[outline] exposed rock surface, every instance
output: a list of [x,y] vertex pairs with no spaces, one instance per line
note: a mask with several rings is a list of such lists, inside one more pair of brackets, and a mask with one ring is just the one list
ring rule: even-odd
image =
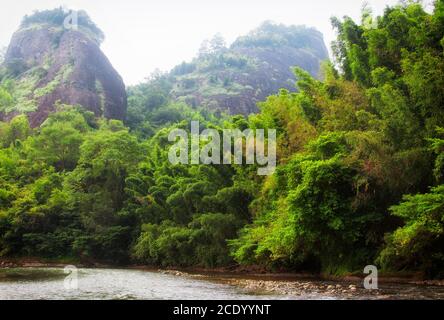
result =
[[0,111],[0,119],[8,120],[19,113],[28,113],[32,127],[38,126],[45,120],[50,113],[55,111],[57,104],[79,105],[99,116],[104,116],[108,118],[123,120],[126,115],[127,104],[126,89],[121,77],[112,66],[108,59],[101,51],[99,42],[91,30],[83,26],[76,29],[67,29],[63,25],[49,23],[26,23],[14,34],[5,56],[5,60],[1,68],[0,75],[15,100],[12,104]]
[[212,52],[201,54],[190,63],[184,63],[172,70],[169,75],[173,83],[171,94],[175,99],[184,101],[193,106],[202,106],[234,114],[248,114],[257,112],[257,103],[264,100],[267,96],[277,93],[282,87],[294,92],[296,80],[292,68],[297,66],[307,71],[315,77],[320,77],[320,68],[321,62],[328,59],[328,52],[321,33],[317,30],[300,26],[291,26],[277,25],[267,22],[245,36],[239,38],[228,48],[218,48]]

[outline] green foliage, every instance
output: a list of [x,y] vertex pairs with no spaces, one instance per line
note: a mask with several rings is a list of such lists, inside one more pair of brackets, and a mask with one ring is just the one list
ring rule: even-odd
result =
[[438,137],[433,138],[429,139],[430,143],[430,147],[431,149],[436,155],[435,165],[434,172],[435,177],[438,182],[444,182],[444,129],[438,127],[437,130]]
[[[444,263],[444,254],[442,250],[444,243],[444,185],[439,185],[431,189],[429,193],[403,196],[403,201],[399,204],[390,208],[393,215],[399,217],[404,221],[404,225],[386,236],[386,245],[378,257],[379,262],[386,270],[415,270],[422,271],[429,277],[443,277]],[[444,148],[444,140],[439,137],[430,139],[431,149],[436,155],[434,174],[438,182],[442,183],[443,162]],[[437,133],[440,137],[444,133],[442,128],[438,128]]]
[[2,81],[2,75],[0,75],[0,112],[9,113],[15,112],[22,113],[29,113],[37,110],[37,99],[50,94],[60,85],[65,82],[68,76],[73,72],[73,65],[67,65],[63,66],[49,83],[44,84],[42,82],[47,74],[49,66],[39,67],[28,68],[26,65],[18,69],[13,62],[6,65],[6,72]]
[[387,245],[381,253],[379,260],[383,267],[389,270],[415,270],[424,271],[428,277],[443,277],[444,263],[444,255],[442,249],[444,246],[444,184],[432,189],[430,193],[411,196],[405,196],[402,202],[398,205],[391,208],[394,215],[403,219],[405,225],[397,230],[393,233],[387,236]]
[[13,103],[13,99],[10,93],[4,88],[0,86],[0,111],[2,111],[7,110],[9,106]]
[[[164,110],[160,108],[148,116],[156,126],[156,135],[143,143],[119,121],[114,120],[94,119],[92,114],[76,107],[59,106],[59,111],[53,114],[36,130],[30,130],[26,116],[18,116],[9,123],[0,125],[2,147],[0,151],[0,254],[5,255],[33,255],[51,258],[70,257],[87,261],[91,259],[123,263],[129,261],[131,252],[137,252],[132,257],[144,262],[174,265],[222,266],[231,261],[225,239],[235,238],[238,230],[249,219],[248,202],[252,197],[252,188],[245,184],[234,184],[235,171],[229,166],[174,166],[168,163],[168,145],[167,138],[170,129],[186,125],[181,120],[191,116],[205,123],[204,115],[183,105],[170,105]],[[157,260],[143,252],[147,245],[146,225],[162,231],[161,245],[158,254],[163,260]],[[179,255],[175,251],[184,249],[186,253]],[[246,200],[244,205],[238,205],[241,200]],[[190,244],[181,244],[182,239]],[[216,126],[215,122],[206,124]],[[175,113],[179,118],[172,117]]]
[[48,83],[43,87],[36,88],[33,93],[34,97],[36,98],[40,98],[46,95],[48,95],[52,93],[61,83],[61,82],[66,80],[68,76],[72,73],[73,69],[73,65],[65,65],[67,66],[63,66],[51,82]]
[[[401,199],[403,194],[422,193],[431,185],[442,182],[442,138],[435,135],[435,126],[442,126],[443,53],[441,43],[443,30],[436,26],[441,25],[442,7],[439,2],[433,14],[427,14],[420,5],[407,3],[386,9],[383,16],[374,19],[369,11],[364,11],[362,26],[348,18],[331,20],[339,36],[333,47],[339,73],[328,65],[324,67],[325,78],[322,82],[314,79],[304,71],[296,69],[300,92],[294,95],[284,91],[270,98],[262,105],[260,115],[251,117],[252,126],[278,128],[280,139],[278,153],[281,164],[274,175],[263,184],[261,194],[252,203],[250,208],[255,214],[254,222],[243,229],[239,238],[230,242],[233,257],[241,263],[338,273],[362,269],[364,265],[375,262],[381,249],[380,261],[386,269],[399,270],[403,269],[428,271],[430,276],[443,276],[436,271],[442,268],[442,201],[439,186],[430,193],[413,197],[407,196],[401,205],[389,208]],[[302,145],[296,143],[292,135],[303,140]],[[306,127],[305,131],[295,131],[295,127]],[[384,233],[387,241],[384,245]]]
[[171,165],[168,161],[168,151],[169,145],[164,142],[169,131],[161,130],[146,144],[157,147],[151,148],[149,160],[142,162],[139,171],[130,176],[126,181],[126,192],[131,196],[126,207],[127,212],[134,212],[138,220],[143,224],[142,234],[135,244],[133,257],[139,261],[151,264],[188,266],[193,265],[208,266],[223,266],[231,261],[226,244],[226,240],[235,238],[237,230],[249,219],[248,206],[253,191],[246,185],[236,185],[235,172],[230,166],[207,166],[203,165],[195,166]]
[[171,70],[171,74],[175,76],[180,76],[194,72],[196,69],[196,64],[194,63],[190,63],[182,62],[181,64],[175,67]]
[[[232,242],[235,257],[239,262],[264,261],[272,265],[282,265],[296,267],[308,264],[312,267],[335,273],[341,270],[352,270],[368,259],[367,252],[371,252],[372,246],[365,246],[374,241],[364,232],[372,230],[377,222],[381,221],[384,217],[373,210],[373,205],[361,200],[363,195],[357,182],[366,178],[358,171],[359,165],[350,162],[346,157],[350,152],[351,147],[347,143],[344,133],[332,133],[321,137],[309,144],[310,153],[306,155],[296,155],[287,165],[279,167],[273,182],[264,193],[260,203],[270,203],[261,209],[260,214],[254,225],[245,229],[240,239]],[[370,198],[371,193],[364,191]]]
[[141,158],[142,151],[136,139],[126,131],[121,123],[103,122],[97,131],[95,123],[88,112],[80,112],[73,108],[64,107],[63,111],[51,115],[41,128],[34,133],[30,130],[25,116],[19,116],[6,126],[3,145],[8,148],[0,150],[0,161],[2,165],[0,184],[0,223],[5,229],[0,238],[0,253],[5,254],[16,254],[36,255],[46,257],[79,257],[85,259],[91,258],[124,262],[127,258],[131,239],[131,230],[125,221],[129,218],[118,215],[123,206],[125,194],[123,185],[127,176],[134,170]]
[[20,145],[26,138],[30,135],[31,131],[27,117],[23,115],[21,115],[12,119],[10,123],[5,125],[0,131],[2,135],[0,139],[1,144],[5,147],[7,147],[11,145],[16,146]]
[[85,11],[66,11],[61,7],[51,10],[37,11],[29,16],[25,16],[21,24],[21,28],[26,28],[36,24],[51,24],[57,26],[63,26],[65,20],[68,15],[74,12],[77,14],[77,22],[79,26],[88,30],[95,36],[96,40],[100,43],[104,40],[104,35],[102,31],[98,28]]
[[[171,89],[171,83],[165,75],[159,74],[154,74],[148,83],[128,88],[128,101],[127,124],[132,130],[138,130],[142,137],[145,138],[149,137],[154,133],[152,128],[147,130],[144,128],[150,128],[150,116],[151,114],[169,103],[169,93]],[[145,130],[149,134],[143,134]]]
[[[269,268],[342,274],[360,270],[366,265],[378,263],[386,270],[423,271],[428,277],[441,277],[444,264],[444,205],[443,74],[444,3],[438,0],[433,13],[427,13],[419,4],[408,2],[386,9],[381,17],[373,17],[368,9],[364,10],[361,25],[347,17],[332,20],[339,36],[333,47],[336,65],[324,64],[324,80],[313,79],[307,71],[296,68],[298,93],[282,90],[259,104],[260,113],[247,117],[219,115],[198,107],[170,101],[173,95],[199,89],[201,95],[244,91],[229,75],[209,71],[252,70],[254,63],[230,52],[219,37],[205,44],[200,57],[189,64],[184,63],[168,74],[154,74],[149,82],[128,89],[129,105],[127,122],[99,119],[77,107],[62,106],[39,128],[31,129],[25,115],[17,116],[8,123],[0,123],[0,256],[27,255],[57,258],[63,257],[124,263],[132,261],[153,265],[220,267],[234,263],[259,265]],[[277,167],[275,174],[265,178],[257,176],[254,166],[216,165],[172,165],[168,160],[169,130],[178,128],[189,131],[189,120],[199,120],[202,128],[277,129]],[[236,42],[233,47],[282,46],[311,47],[307,29],[268,24]],[[34,87],[34,70],[18,84],[3,83],[0,93],[0,107],[6,111],[21,96],[26,110]],[[60,21],[59,12],[48,12],[25,22]]]
[[260,27],[254,30],[247,35],[238,38],[231,47],[266,47],[289,46],[296,48],[312,48],[314,39],[322,41],[322,36],[318,31],[304,27],[298,26],[287,26],[280,24],[276,24],[268,21],[263,23]]
[[9,61],[3,65],[0,71],[0,80],[6,79],[9,78],[13,78],[21,74],[26,71],[28,67],[26,63],[23,59],[11,59],[13,60]]
[[226,240],[234,238],[239,225],[239,220],[233,215],[207,213],[209,214],[197,215],[188,226],[176,226],[171,222],[165,221],[160,225],[148,224],[143,226],[142,233],[134,249],[134,254],[137,259],[149,264],[155,264],[165,266],[184,266],[197,265],[207,267],[214,267],[227,265],[231,261],[226,244]]

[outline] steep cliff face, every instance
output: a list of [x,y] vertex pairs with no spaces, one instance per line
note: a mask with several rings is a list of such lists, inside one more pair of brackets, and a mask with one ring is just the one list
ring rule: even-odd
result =
[[125,86],[120,76],[100,49],[101,34],[84,13],[80,11],[80,23],[87,20],[89,24],[84,23],[75,28],[66,28],[60,23],[61,19],[54,21],[45,21],[41,19],[32,19],[33,15],[25,19],[21,27],[13,36],[0,71],[1,82],[12,96],[12,102],[5,106],[0,106],[0,116],[7,120],[19,113],[27,113],[32,126],[38,126],[47,118],[48,114],[55,111],[58,104],[79,105],[93,112],[98,116],[122,120],[126,117],[127,100]]
[[173,85],[171,94],[175,99],[184,101],[194,106],[204,106],[233,114],[248,114],[257,112],[257,102],[262,101],[268,96],[277,92],[282,88],[294,91],[296,80],[291,67],[300,67],[316,77],[320,77],[320,68],[321,62],[328,59],[328,52],[321,33],[314,29],[298,26],[292,26],[278,25],[267,22],[245,36],[239,38],[228,48],[223,45],[220,40],[211,40],[209,47],[190,63],[184,63],[173,69],[169,76]]

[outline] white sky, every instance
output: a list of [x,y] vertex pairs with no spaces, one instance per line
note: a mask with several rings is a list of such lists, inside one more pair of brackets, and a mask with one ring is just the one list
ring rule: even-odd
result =
[[[335,36],[330,24],[330,17],[347,15],[359,21],[363,0],[155,0],[38,0],[3,0],[0,12],[0,47],[7,46],[13,33],[18,27],[23,16],[37,10],[51,9],[64,5],[71,9],[85,9],[96,24],[104,31],[106,39],[101,48],[128,85],[135,84],[141,81],[156,69],[166,71],[185,60],[189,60],[196,55],[202,41],[219,32],[223,35],[229,44],[238,36],[246,33],[266,20],[287,24],[303,24],[316,28],[323,33],[328,47]],[[367,0],[375,13],[380,14],[386,5],[396,4],[399,0]]]

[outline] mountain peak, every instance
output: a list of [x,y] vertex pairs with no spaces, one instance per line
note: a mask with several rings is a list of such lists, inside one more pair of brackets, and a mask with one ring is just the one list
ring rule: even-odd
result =
[[321,62],[328,59],[328,52],[321,33],[315,29],[302,26],[288,26],[267,21],[246,35],[240,37],[228,48],[219,34],[212,39],[204,42],[197,57],[190,62],[185,62],[175,67],[165,76],[171,85],[171,89],[167,94],[175,100],[184,102],[192,106],[202,106],[212,110],[222,111],[231,114],[242,114],[247,115],[258,111],[257,104],[268,96],[276,93],[283,88],[294,92],[296,79],[293,73],[293,67],[297,66],[307,71],[315,77],[319,77]]
[[[13,36],[6,53],[4,62],[0,69],[0,79],[13,98],[11,103],[0,110],[0,118],[9,119],[19,113],[28,113],[32,126],[39,126],[51,112],[55,110],[57,104],[79,105],[99,116],[123,120],[126,114],[126,93],[124,84],[121,77],[112,66],[100,49],[100,43],[103,39],[103,32],[95,25],[84,11],[74,11],[66,12],[61,8],[39,12],[24,18],[20,28]],[[72,18],[73,27],[67,29],[66,22],[70,14]]]

